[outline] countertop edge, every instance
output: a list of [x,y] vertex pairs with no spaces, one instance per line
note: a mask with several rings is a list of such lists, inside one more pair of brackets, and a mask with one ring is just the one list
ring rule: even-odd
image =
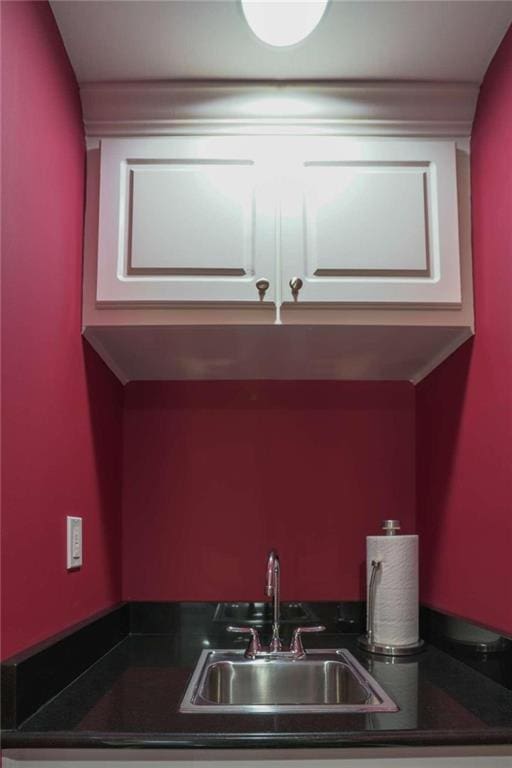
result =
[[198,733],[188,735],[181,733],[81,733],[56,732],[48,733],[9,731],[3,732],[1,746],[3,750],[18,748],[75,748],[84,749],[91,748],[200,749],[204,748],[247,749],[284,747],[289,748],[332,748],[355,747],[440,746],[512,745],[512,727],[473,731],[394,731],[370,733],[353,732],[337,733],[285,733],[268,735],[264,734],[238,734],[234,735]]

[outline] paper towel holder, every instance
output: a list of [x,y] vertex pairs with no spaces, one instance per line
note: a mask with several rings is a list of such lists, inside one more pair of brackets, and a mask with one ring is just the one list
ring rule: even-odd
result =
[[[371,572],[368,595],[366,634],[358,638],[358,645],[367,652],[382,655],[395,657],[412,655],[420,651],[424,645],[424,641],[420,639],[416,643],[405,645],[388,645],[374,642],[375,587],[376,589],[376,577],[381,565],[381,560],[372,560],[371,565]],[[384,520],[382,524],[382,528],[387,536],[395,535],[401,530],[400,521],[396,520]]]

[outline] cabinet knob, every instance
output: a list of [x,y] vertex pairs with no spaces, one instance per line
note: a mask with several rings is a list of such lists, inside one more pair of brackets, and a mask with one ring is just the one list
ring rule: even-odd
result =
[[267,279],[261,278],[263,279],[259,279],[256,283],[256,287],[258,291],[260,300],[261,301],[263,300],[266,292],[269,287],[270,283]]
[[292,294],[294,298],[297,298],[299,292],[303,285],[303,282],[301,278],[297,277],[293,277],[289,282],[289,285],[291,289]]

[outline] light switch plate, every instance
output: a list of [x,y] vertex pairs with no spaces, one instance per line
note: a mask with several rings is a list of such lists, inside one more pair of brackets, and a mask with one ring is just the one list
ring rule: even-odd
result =
[[81,567],[83,562],[82,551],[82,518],[69,516],[67,518],[67,569],[69,570]]

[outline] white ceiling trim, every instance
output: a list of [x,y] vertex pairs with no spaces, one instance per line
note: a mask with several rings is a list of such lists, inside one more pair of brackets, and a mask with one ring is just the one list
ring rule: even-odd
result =
[[157,136],[206,133],[294,132],[334,133],[347,135],[418,136],[470,136],[479,88],[477,83],[415,82],[338,82],[320,83],[302,82],[256,83],[191,81],[139,82],[83,83],[80,88],[86,132],[89,137],[124,136]]

